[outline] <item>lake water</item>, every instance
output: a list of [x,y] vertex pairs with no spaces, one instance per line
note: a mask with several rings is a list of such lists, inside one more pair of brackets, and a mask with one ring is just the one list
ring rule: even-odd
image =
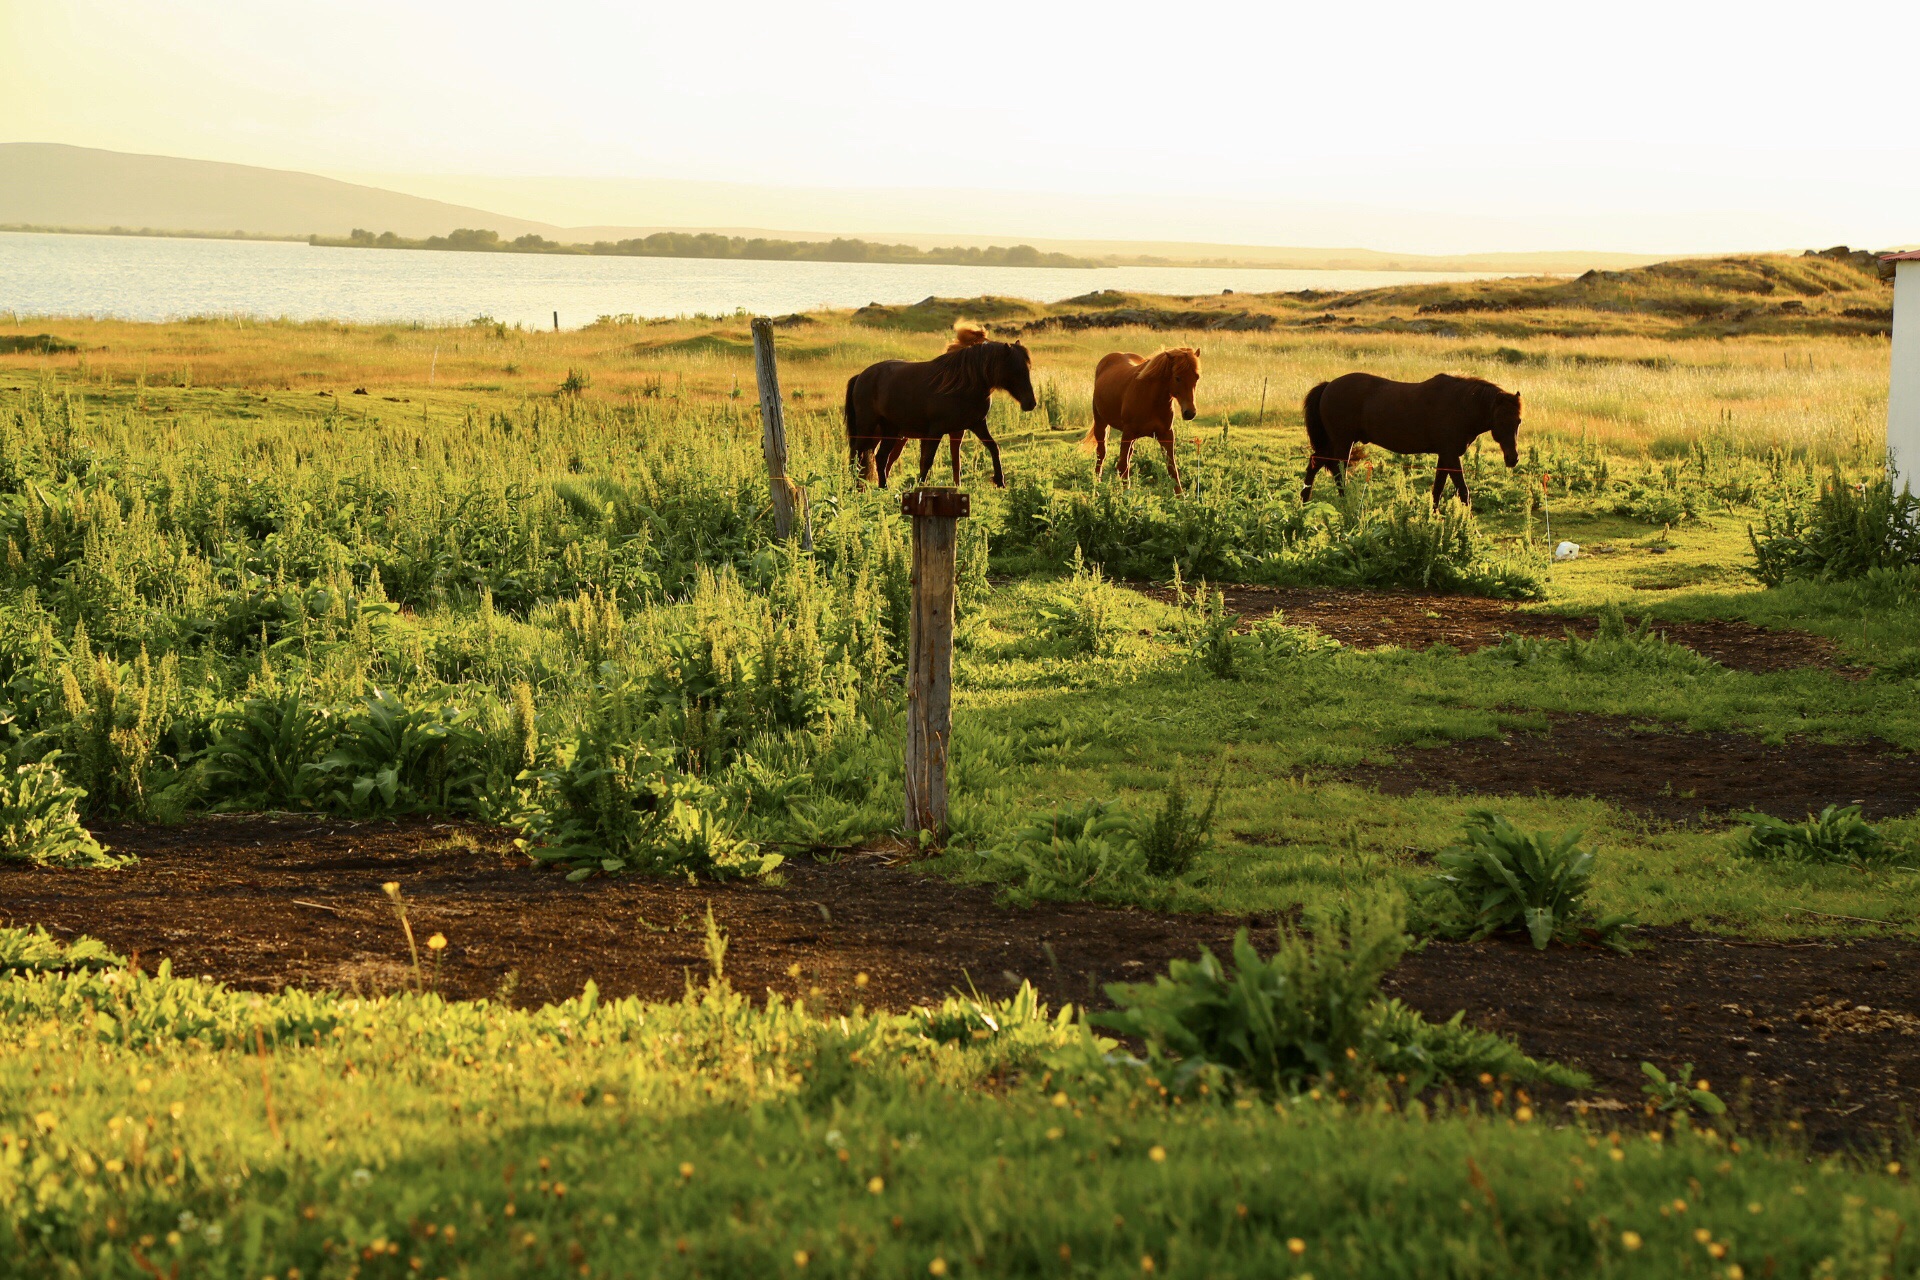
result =
[[1357,289],[1410,282],[1484,278],[1491,273],[1459,273],[1164,267],[1060,269],[501,254],[324,248],[295,243],[0,232],[0,316],[92,316],[154,321],[190,316],[240,314],[265,318],[462,322],[484,314],[502,322],[548,327],[556,310],[563,328],[589,324],[601,315],[776,314],[814,309],[909,303],[932,295],[963,297],[996,294],[1049,302],[1107,288],[1169,294]]

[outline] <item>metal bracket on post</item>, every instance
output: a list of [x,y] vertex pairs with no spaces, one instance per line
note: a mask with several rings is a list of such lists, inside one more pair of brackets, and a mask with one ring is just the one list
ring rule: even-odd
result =
[[908,708],[905,754],[905,828],[911,835],[927,831],[935,841],[943,841],[948,831],[947,766],[951,726],[952,641],[955,612],[957,521],[970,515],[970,496],[952,488],[921,488],[903,495],[902,514],[912,519],[912,567],[907,679]]

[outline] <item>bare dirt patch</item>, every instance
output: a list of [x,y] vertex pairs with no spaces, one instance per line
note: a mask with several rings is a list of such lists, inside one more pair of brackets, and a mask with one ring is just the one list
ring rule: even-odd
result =
[[[1221,585],[1227,608],[1251,621],[1283,612],[1288,623],[1314,628],[1341,643],[1365,649],[1390,645],[1418,651],[1441,643],[1467,653],[1496,644],[1509,632],[1536,638],[1562,639],[1568,631],[1587,639],[1597,630],[1597,619],[1527,612],[1510,602],[1469,596],[1354,590]],[[1769,629],[1736,619],[1655,623],[1669,639],[1735,670],[1759,674],[1814,666],[1852,676],[1865,674],[1843,664],[1832,640],[1805,632]],[[1132,584],[1148,596],[1170,603],[1174,600],[1170,588]]]
[[1515,730],[1497,737],[1464,740],[1437,747],[1400,749],[1396,763],[1346,768],[1339,777],[1393,795],[1453,791],[1486,795],[1543,794],[1576,798],[1595,797],[1664,821],[1689,821],[1710,814],[1756,811],[1795,821],[1830,804],[1859,804],[1870,819],[1900,816],[1920,809],[1920,758],[1880,741],[1830,743],[1794,735],[1778,746],[1735,732],[1694,733],[1641,726],[1626,718],[1589,714],[1554,714],[1544,735]]
[[[703,943],[706,907],[729,936],[727,974],[738,989],[897,1009],[936,1000],[971,981],[985,994],[1004,995],[1024,976],[1052,1002],[1102,1002],[1100,983],[1143,979],[1205,945],[1222,955],[1236,926],[1251,925],[1264,951],[1271,946],[1273,919],[1168,915],[1079,904],[1002,908],[987,890],[957,886],[910,867],[863,855],[825,864],[797,858],[783,887],[626,880],[572,885],[508,852],[499,832],[423,820],[359,824],[301,816],[211,819],[171,828],[103,828],[102,837],[143,861],[120,872],[62,872],[0,866],[0,899],[11,922],[100,937],[150,970],[164,957],[182,974],[202,974],[257,991],[296,985],[372,992],[405,986],[411,978],[404,942],[379,886],[400,881],[419,937],[443,931],[451,941],[436,983],[452,997],[492,996],[512,971],[516,1004],[567,998],[591,978],[605,995],[673,999],[707,974]],[[1800,1118],[1820,1145],[1874,1139],[1920,1108],[1920,1055],[1909,1032],[1920,1012],[1920,945],[1903,940],[1754,945],[1662,928],[1631,958],[1596,949],[1536,951],[1509,943],[1435,944],[1408,956],[1387,983],[1391,992],[1434,1018],[1465,1009],[1471,1021],[1515,1036],[1526,1051],[1581,1067],[1618,1103],[1639,1104],[1640,1061],[1672,1069],[1687,1061],[1733,1102],[1745,1094],[1757,1120]],[[1845,1006],[1846,1016],[1808,1013]]]
[[[1687,1063],[1752,1126],[1798,1121],[1812,1144],[1827,1149],[1900,1129],[1920,1111],[1920,1054],[1907,1027],[1920,1009],[1920,945],[1886,940],[1765,944],[1710,938],[1673,928],[1643,932],[1643,946],[1627,957],[1596,947],[1542,952],[1507,941],[1433,945],[1405,960],[1386,982],[1387,991],[1434,1017],[1465,1007],[1470,1022],[1516,1037],[1527,1052],[1579,1067],[1594,1078],[1598,1092],[1619,1101],[1640,1102],[1644,1060],[1671,1074]],[[1797,1020],[1805,1009],[1844,1000],[1849,1010],[1864,1005],[1882,1017],[1855,1014],[1849,1031]]]
[[0,917],[98,937],[150,969],[163,957],[182,975],[207,975],[251,990],[298,986],[384,992],[411,982],[406,943],[380,885],[400,882],[417,938],[447,935],[437,988],[459,999],[493,996],[515,971],[514,1002],[526,1004],[570,998],[591,978],[604,995],[670,1000],[706,977],[705,914],[708,905],[729,939],[725,971],[737,988],[756,995],[768,989],[894,1009],[936,1001],[971,984],[997,997],[1029,978],[1054,1001],[1082,1002],[1103,983],[1139,977],[1204,944],[1219,947],[1238,921],[1059,903],[1018,910],[997,906],[988,889],[960,886],[869,854],[833,862],[796,858],[783,867],[785,885],[596,879],[580,886],[528,864],[497,831],[426,821],[358,823],[301,816],[201,820],[176,827],[100,827],[102,841],[142,860],[122,872],[100,875],[0,867]]

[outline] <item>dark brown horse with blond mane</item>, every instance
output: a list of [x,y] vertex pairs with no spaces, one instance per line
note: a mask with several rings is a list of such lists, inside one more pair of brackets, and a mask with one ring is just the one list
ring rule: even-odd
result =
[[1464,451],[1480,434],[1489,433],[1500,447],[1506,467],[1518,465],[1516,435],[1521,422],[1521,397],[1482,379],[1441,374],[1419,383],[1404,383],[1356,371],[1311,388],[1305,399],[1305,420],[1311,451],[1303,483],[1302,502],[1310,499],[1316,472],[1325,466],[1344,493],[1344,470],[1355,444],[1373,444],[1401,454],[1438,453],[1438,462],[1431,499],[1436,509],[1450,477],[1462,504],[1470,500],[1461,464]]
[[921,482],[929,475],[941,438],[949,439],[953,482],[958,487],[961,477],[961,443],[968,430],[978,436],[992,459],[995,486],[1005,488],[1000,452],[986,425],[991,393],[997,389],[1011,394],[1025,412],[1037,407],[1031,377],[1031,357],[1024,345],[989,340],[984,327],[962,320],[955,325],[954,338],[941,356],[922,362],[893,360],[876,363],[852,377],[847,384],[845,414],[852,466],[858,475],[883,487],[908,438],[921,440]]
[[1131,481],[1131,450],[1136,439],[1152,435],[1164,450],[1175,493],[1184,492],[1175,457],[1172,405],[1178,401],[1184,421],[1195,418],[1194,391],[1200,376],[1199,350],[1182,347],[1162,350],[1148,359],[1132,353],[1116,352],[1103,357],[1096,366],[1093,400],[1093,424],[1081,444],[1095,451],[1095,482],[1099,481],[1106,459],[1106,437],[1109,427],[1120,430],[1117,470],[1124,484]]

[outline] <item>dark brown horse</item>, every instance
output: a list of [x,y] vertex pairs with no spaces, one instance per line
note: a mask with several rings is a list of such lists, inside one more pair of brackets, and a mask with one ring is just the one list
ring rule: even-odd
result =
[[1021,343],[991,342],[979,326],[960,321],[946,353],[924,363],[896,360],[875,363],[854,376],[847,384],[845,414],[851,461],[857,474],[883,487],[908,438],[922,441],[920,479],[925,482],[942,438],[949,438],[953,482],[957,486],[961,480],[960,445],[967,430],[978,436],[992,458],[995,486],[1005,487],[1000,452],[986,425],[991,393],[997,389],[1011,394],[1025,412],[1037,407],[1031,377],[1031,356]]
[[1316,472],[1325,466],[1344,493],[1344,468],[1355,444],[1374,444],[1398,453],[1438,453],[1438,463],[1431,497],[1437,509],[1450,476],[1462,504],[1470,500],[1460,461],[1468,445],[1483,433],[1491,432],[1509,469],[1518,464],[1516,438],[1521,419],[1521,397],[1482,379],[1441,374],[1420,383],[1404,383],[1364,373],[1350,373],[1311,388],[1305,399],[1305,420],[1311,448],[1301,499],[1310,499]]
[[1126,352],[1109,353],[1097,363],[1092,403],[1093,423],[1081,446],[1096,451],[1095,480],[1098,484],[1106,457],[1106,438],[1109,427],[1120,430],[1118,468],[1123,484],[1130,481],[1130,455],[1135,440],[1149,435],[1159,442],[1165,454],[1175,493],[1184,492],[1175,457],[1172,405],[1177,401],[1184,419],[1190,421],[1196,416],[1194,393],[1200,374],[1199,350],[1183,347],[1162,350],[1149,358]]

